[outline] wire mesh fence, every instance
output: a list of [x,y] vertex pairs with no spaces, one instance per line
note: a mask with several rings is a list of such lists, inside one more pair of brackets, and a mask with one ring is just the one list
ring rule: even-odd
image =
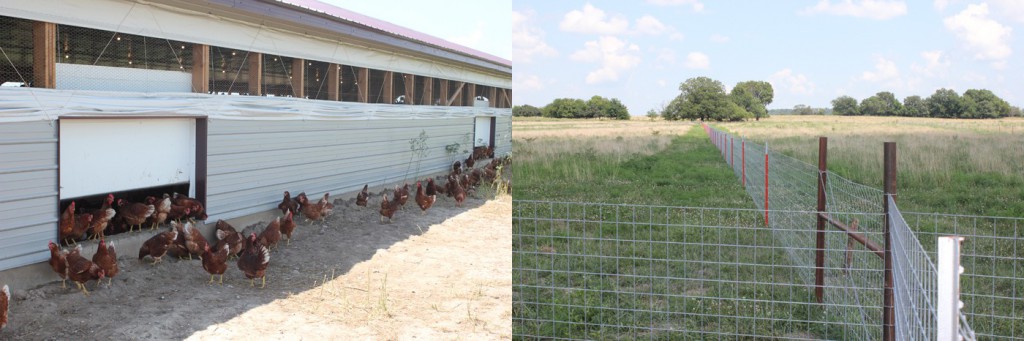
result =
[[[818,212],[770,210],[770,214],[781,219],[770,229],[763,227],[763,210],[619,205],[515,200],[513,207],[513,334],[519,338],[571,339],[705,339],[716,338],[843,339],[860,340],[881,338],[881,308],[853,300],[818,303],[804,273],[813,272],[816,264],[794,261],[792,253],[814,253],[814,228],[784,225],[784,221],[813,220]],[[845,248],[846,233],[834,230],[827,232],[828,239],[843,240],[843,247],[826,252],[828,274],[837,278],[868,278],[877,281],[863,286],[859,281],[837,280],[826,282],[826,291],[836,296],[849,296],[867,300],[880,300],[881,272],[876,255],[862,248]],[[785,238],[812,241],[806,245],[790,244]],[[850,256],[867,261],[845,266]]]
[[[967,271],[962,277],[961,296],[966,305],[962,315],[961,327],[966,338],[1024,339],[1024,327],[1016,319],[1024,316],[1024,304],[1020,304],[1022,292],[1016,288],[1024,283],[1017,274],[1022,252],[1018,247],[1018,226],[1024,220],[1016,218],[982,217],[900,212],[894,200],[887,198],[890,211],[894,280],[895,338],[899,340],[935,340],[936,320],[936,280],[935,258],[937,236],[956,235],[965,237],[962,263]],[[883,211],[883,191],[857,183],[828,171],[822,173],[815,166],[772,151],[765,146],[704,125],[709,136],[735,171],[758,207],[764,211],[769,226],[776,229],[776,222],[786,225],[813,226],[811,221],[792,221],[792,217],[775,217],[769,209],[813,210],[816,198],[815,191],[820,180],[825,190],[825,212],[880,245],[884,239],[884,222],[882,215],[841,214],[837,212],[865,212],[878,213]],[[825,301],[833,304],[840,303],[863,304],[866,308],[864,318],[870,318],[882,305],[882,296],[876,295],[856,296],[831,294],[826,290]],[[805,263],[814,253],[789,253],[794,262]],[[826,249],[842,248],[840,239],[828,238]],[[848,278],[862,286],[879,282],[875,279]],[[786,242],[806,245],[809,241],[790,238]],[[826,281],[844,279],[826,274]],[[810,275],[805,272],[802,277],[808,282]],[[864,264],[883,265],[877,262]]]
[[994,217],[928,213],[902,212],[903,221],[917,236],[924,251],[934,260],[936,251],[935,237],[945,235],[956,235],[964,237],[961,254],[961,264],[965,271],[961,276],[961,299],[964,304],[962,313],[979,339],[1007,340],[1024,338],[1024,269],[1024,243],[1021,239],[1024,226],[1024,218]]

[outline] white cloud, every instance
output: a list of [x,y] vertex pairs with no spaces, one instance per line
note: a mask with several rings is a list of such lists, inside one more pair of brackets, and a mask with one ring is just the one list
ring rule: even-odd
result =
[[911,66],[911,69],[915,72],[930,77],[943,76],[946,70],[948,70],[951,64],[947,57],[945,58],[942,51],[925,51],[921,52],[921,57],[925,60],[924,66],[914,62]]
[[675,41],[680,41],[684,40],[685,37],[684,34],[683,34],[679,32],[673,32],[669,37],[670,40]]
[[712,34],[709,39],[713,42],[718,43],[727,43],[730,41],[730,37],[718,34]]
[[866,81],[877,82],[887,81],[897,79],[899,76],[899,72],[897,66],[893,61],[885,59],[884,57],[877,57],[875,67],[875,69],[871,71],[866,71],[862,73],[861,79]]
[[663,79],[658,79],[656,82],[657,85],[662,88],[667,86],[667,81]]
[[687,59],[685,64],[687,68],[696,69],[708,69],[710,65],[709,57],[705,54],[700,52],[692,52],[687,55]]
[[658,53],[656,57],[656,61],[665,63],[670,64],[675,64],[677,60],[677,56],[675,52],[671,49],[663,48]]
[[695,12],[702,12],[704,9],[704,4],[699,0],[647,0],[647,3],[655,5],[664,6],[671,6],[690,5]]
[[514,63],[527,63],[531,61],[534,56],[552,57],[558,55],[558,52],[544,41],[544,32],[530,23],[532,14],[513,11],[512,46],[512,53],[511,58]]
[[987,1],[992,4],[994,11],[1001,16],[1014,20],[1018,22],[1024,23],[1024,1],[1016,0],[989,0]]
[[1012,53],[1010,45],[1011,27],[1005,26],[988,17],[989,9],[987,3],[969,5],[966,9],[955,15],[944,19],[945,27],[954,33],[957,38],[963,42],[968,50],[975,52],[974,59],[991,61],[994,66],[998,68],[1005,65],[1006,61]]
[[773,74],[769,78],[769,83],[771,83],[774,89],[783,90],[791,94],[802,95],[812,95],[815,91],[815,84],[808,79],[804,74],[795,74],[788,67]]
[[596,84],[605,82],[618,80],[620,73],[636,67],[640,63],[641,59],[638,54],[640,49],[637,45],[626,42],[614,37],[608,36],[602,36],[596,41],[589,41],[585,43],[584,48],[573,53],[570,57],[571,60],[585,62],[601,62],[601,67],[596,70],[590,72],[586,77],[586,84]]
[[602,10],[587,3],[582,10],[572,10],[565,15],[559,26],[561,30],[568,32],[603,34],[617,34],[624,33],[628,28],[629,24],[628,20],[618,15],[609,16]]
[[933,4],[936,10],[943,11],[949,4],[949,0],[934,0]]
[[808,7],[799,13],[807,15],[821,13],[840,16],[847,16],[880,20],[890,19],[899,16],[907,14],[907,7],[905,1],[875,0],[862,0],[858,1],[850,0],[837,0],[835,4],[830,0],[822,0],[814,6]]
[[668,31],[669,29],[668,27],[652,16],[648,15],[645,15],[637,19],[635,24],[637,32],[643,34],[658,35]]
[[516,90],[544,90],[544,83],[541,78],[536,75],[524,74],[520,73],[516,73],[513,77],[513,85]]

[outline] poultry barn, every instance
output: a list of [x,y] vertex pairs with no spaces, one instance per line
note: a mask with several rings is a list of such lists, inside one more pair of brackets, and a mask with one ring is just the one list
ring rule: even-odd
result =
[[[0,269],[12,283],[50,280],[47,243],[58,240],[58,220],[73,202],[81,213],[118,204],[107,197],[134,203],[175,193],[192,198],[206,206],[199,223],[243,217],[275,209],[283,190],[304,190],[312,198],[327,194],[352,196],[366,184],[378,187],[447,172],[454,161],[476,154],[488,159],[511,153],[511,94],[512,72],[511,61],[314,0],[151,0],[67,0],[45,1],[11,0],[0,3],[0,177]],[[109,239],[133,233],[112,227],[106,233]]]

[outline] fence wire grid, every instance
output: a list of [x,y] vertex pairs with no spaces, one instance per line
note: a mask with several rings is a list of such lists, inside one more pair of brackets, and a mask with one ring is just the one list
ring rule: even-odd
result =
[[[764,145],[706,126],[707,133],[752,198],[757,209],[702,208],[513,200],[513,337],[520,339],[709,339],[736,338],[873,340],[882,338],[884,263],[878,248],[884,244],[885,221],[889,219],[893,268],[895,340],[934,340],[937,336],[937,236],[954,235],[965,237],[961,252],[961,296],[960,332],[964,339],[1024,340],[1024,243],[1019,242],[1024,219],[928,213],[900,212],[895,199],[885,196],[882,190],[860,184],[828,171],[820,174],[818,167],[771,150]],[[823,296],[820,304],[815,297],[817,194],[819,181],[823,182],[826,215],[866,241],[859,244],[848,233],[829,226],[825,231]]]
[[[854,301],[819,304],[803,278],[805,272],[813,272],[814,264],[793,263],[791,254],[814,253],[814,243],[801,246],[786,244],[779,234],[813,241],[815,231],[801,226],[784,226],[780,223],[771,229],[763,227],[763,210],[621,205],[514,200],[513,209],[513,334],[520,339],[717,339],[725,337],[791,339],[880,339],[880,312],[867,322],[848,317],[860,315],[867,305]],[[858,263],[844,267],[846,257],[870,260],[874,255],[862,248],[845,249],[845,232],[828,231],[828,239],[843,240],[843,248],[829,249],[827,272],[832,276],[848,278],[881,278],[881,267]],[[881,295],[875,282],[863,287],[859,281],[841,280],[826,282],[826,289],[837,294],[876,300]],[[813,219],[818,212],[771,210],[772,217],[794,221]]]

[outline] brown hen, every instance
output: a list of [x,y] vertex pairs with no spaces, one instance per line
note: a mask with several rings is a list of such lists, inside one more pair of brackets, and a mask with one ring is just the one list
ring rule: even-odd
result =
[[357,194],[356,201],[356,205],[364,207],[367,207],[368,203],[369,194],[368,189],[368,184],[364,184],[364,186],[362,190]]
[[146,221],[156,210],[155,205],[148,205],[141,203],[131,203],[123,199],[118,199],[118,207],[117,214],[120,215],[129,226],[129,233],[133,230],[134,226],[139,226],[141,232],[142,225],[146,222]]
[[65,261],[67,265],[68,278],[75,282],[85,295],[90,295],[85,285],[88,281],[93,280],[99,281],[104,278],[105,274],[104,270],[94,263],[85,258],[80,255],[81,248],[78,246],[66,256]]
[[211,274],[209,283],[213,283],[214,274],[220,276],[218,284],[223,284],[223,275],[227,268],[227,261],[230,245],[225,244],[217,248],[216,252],[212,252],[208,244],[204,249],[204,251],[200,257],[202,264],[204,270]]
[[50,257],[49,264],[54,272],[56,272],[62,280],[62,288],[66,288],[67,271],[65,259],[67,254],[67,250],[62,250],[57,244],[52,241],[50,241],[48,246],[50,250]]
[[269,248],[275,247],[280,240],[282,235],[281,230],[281,218],[279,217],[271,221],[268,225],[260,234],[258,240],[260,244]]
[[155,260],[150,264],[155,264],[162,261],[162,257],[166,254],[169,248],[174,244],[178,237],[178,231],[173,228],[168,231],[158,233],[146,241],[139,250],[139,260],[143,260],[147,255],[151,257]]
[[119,270],[116,251],[113,243],[107,244],[102,238],[99,242],[97,250],[92,258],[92,262],[99,266],[104,271],[105,275],[108,279],[108,288],[112,282],[112,278],[118,274]]
[[265,288],[266,279],[265,278],[265,273],[269,263],[270,257],[269,249],[257,242],[257,238],[254,232],[248,239],[250,246],[242,254],[239,258],[237,264],[238,268],[245,274],[246,278],[251,279],[251,286],[255,287],[254,282],[254,278],[262,278],[262,283],[261,288]]
[[417,187],[416,200],[417,204],[421,209],[421,216],[428,209],[432,206],[436,199],[436,195],[427,195],[425,192],[423,187],[420,182],[417,182]]

